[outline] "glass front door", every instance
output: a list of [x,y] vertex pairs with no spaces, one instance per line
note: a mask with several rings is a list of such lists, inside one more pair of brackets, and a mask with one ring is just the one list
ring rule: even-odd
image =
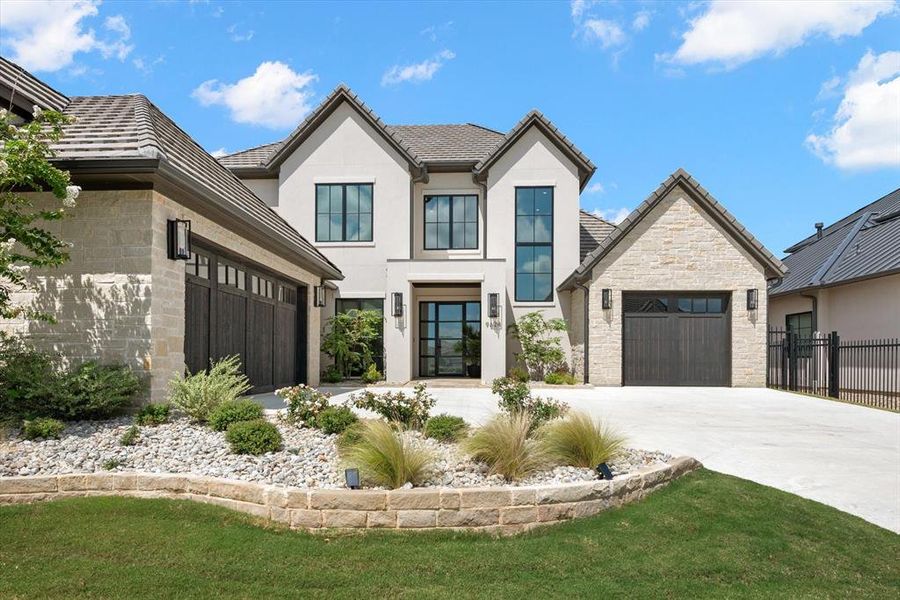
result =
[[420,350],[419,377],[454,376],[480,377],[480,302],[420,302]]

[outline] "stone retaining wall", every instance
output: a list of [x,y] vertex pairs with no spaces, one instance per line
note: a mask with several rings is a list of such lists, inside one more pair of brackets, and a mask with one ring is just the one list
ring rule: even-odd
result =
[[682,456],[668,465],[647,468],[614,480],[530,487],[430,488],[392,490],[302,489],[182,474],[112,473],[73,474],[0,478],[0,504],[13,504],[80,496],[120,496],[185,499],[218,505],[298,529],[316,530],[321,528],[466,529],[507,534],[517,533],[538,526],[591,515],[638,500],[680,476],[701,467],[699,461]]

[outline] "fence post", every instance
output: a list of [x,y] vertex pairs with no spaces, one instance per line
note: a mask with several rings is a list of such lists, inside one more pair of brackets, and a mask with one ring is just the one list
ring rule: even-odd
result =
[[790,348],[789,347],[789,343],[787,335],[782,338],[780,358],[781,366],[780,372],[781,376],[781,389],[788,389],[788,357]]
[[798,358],[799,335],[793,332],[788,332],[789,344],[789,385],[788,389],[792,391],[797,391],[798,387]]
[[832,331],[829,337],[829,380],[828,384],[829,396],[833,398],[839,398],[840,382],[839,368],[840,354],[839,348],[840,340],[838,333],[836,331]]

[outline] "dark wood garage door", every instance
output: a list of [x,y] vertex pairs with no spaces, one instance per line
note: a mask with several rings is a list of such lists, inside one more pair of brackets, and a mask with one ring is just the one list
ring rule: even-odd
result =
[[207,368],[210,361],[231,355],[239,355],[244,372],[253,386],[253,393],[271,391],[277,388],[305,382],[306,345],[305,310],[306,289],[253,268],[243,263],[204,249],[197,249],[186,264],[185,329],[185,362],[191,373]]
[[623,295],[623,384],[632,385],[730,386],[731,382],[731,333],[729,303],[730,295],[690,292],[628,293]]

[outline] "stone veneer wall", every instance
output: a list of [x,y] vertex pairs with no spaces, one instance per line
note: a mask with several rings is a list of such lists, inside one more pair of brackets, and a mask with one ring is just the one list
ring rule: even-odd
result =
[[390,491],[292,488],[182,474],[100,473],[0,478],[0,504],[14,504],[81,496],[120,496],[185,499],[222,506],[297,529],[316,530],[324,528],[468,529],[505,534],[517,533],[538,526],[596,514],[602,511],[639,500],[678,477],[701,467],[700,463],[690,457],[681,457],[666,465],[652,467],[609,481],[526,487],[456,488],[424,488]]
[[[676,186],[650,213],[593,268],[590,286],[589,374],[591,383],[597,385],[622,385],[622,293],[638,291],[683,291],[698,290],[731,292],[732,386],[765,386],[765,354],[767,313],[766,282],[763,266],[738,245],[695,203],[681,186]],[[758,288],[758,310],[747,311],[745,289]],[[601,291],[604,287],[612,289],[612,309],[601,309]],[[583,311],[580,297],[573,296],[572,315]]]

